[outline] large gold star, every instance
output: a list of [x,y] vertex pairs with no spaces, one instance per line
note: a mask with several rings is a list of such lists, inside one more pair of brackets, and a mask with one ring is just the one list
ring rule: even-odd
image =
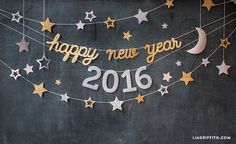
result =
[[89,107],[92,108],[93,108],[93,106],[95,102],[95,101],[92,100],[90,96],[88,100],[84,100],[85,104],[85,108]]
[[52,28],[54,25],[54,23],[51,23],[48,17],[45,21],[40,22],[40,23],[42,26],[42,27],[41,31],[47,31],[51,33],[52,32]]
[[228,40],[228,38],[224,38],[226,39],[221,39],[221,44],[219,45],[226,49],[229,47],[227,46],[231,44]]
[[144,102],[144,96],[139,95],[134,99],[136,99],[138,103]]
[[210,9],[216,5],[211,1],[213,0],[204,0],[204,4],[203,2],[202,7],[206,7],[208,10],[208,11],[212,10]]
[[184,82],[186,86],[190,83],[188,82],[190,82],[194,81],[191,75],[192,75],[192,72],[187,73],[183,72],[182,71],[182,75],[183,75],[181,79],[180,80]]
[[103,22],[106,24],[107,29],[111,27],[112,28],[116,27],[115,26],[115,20],[112,20],[109,16],[106,21]]
[[175,0],[166,0],[165,6],[166,4],[168,8],[170,8],[174,6],[173,1]]
[[124,34],[123,39],[124,39],[128,40],[129,42],[129,40],[132,36],[128,30],[127,32],[123,32],[123,36]]
[[33,94],[37,94],[41,97],[44,95],[42,94],[48,90],[44,88],[44,83],[40,83],[42,84],[36,85],[34,83],[34,89]]

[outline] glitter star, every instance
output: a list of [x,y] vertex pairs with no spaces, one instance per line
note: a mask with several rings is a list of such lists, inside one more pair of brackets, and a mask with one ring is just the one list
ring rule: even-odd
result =
[[148,21],[147,16],[148,12],[142,12],[141,8],[140,10],[139,8],[138,12],[139,13],[134,16],[135,17],[138,19],[139,24],[144,21]]
[[44,54],[43,57],[40,59],[35,60],[39,63],[39,70],[44,69],[49,69],[49,64],[51,61],[49,58],[48,60]]
[[169,93],[167,89],[168,89],[168,86],[165,86],[161,85],[160,89],[157,90],[161,93],[162,96],[164,96],[164,95]]
[[169,8],[173,7],[174,6],[173,1],[175,0],[166,0],[166,1],[165,5]]
[[213,0],[204,0],[204,4],[203,2],[202,7],[206,7],[209,12],[213,6],[214,8],[215,4],[211,1]]
[[129,42],[129,40],[132,36],[128,30],[127,32],[123,32],[123,36],[124,34],[123,39],[124,39],[128,40]]
[[110,102],[110,103],[113,107],[113,111],[117,110],[115,109],[122,111],[122,105],[124,102],[125,101],[121,101],[116,97],[114,101]]
[[219,75],[224,74],[228,75],[228,70],[231,66],[230,65],[226,65],[224,61],[223,60],[221,65],[216,66],[219,70],[218,76]]
[[93,14],[93,10],[89,12],[85,12],[86,14],[85,21],[86,19],[89,20],[91,23],[93,19],[97,17]]
[[231,44],[228,40],[228,38],[224,38],[226,39],[221,39],[221,44],[219,45],[226,49],[229,47],[227,46]]
[[166,73],[163,73],[163,80],[166,80],[168,83],[169,81],[172,77],[170,74],[170,72]]
[[202,62],[201,64],[205,66],[206,68],[209,63],[210,63],[207,57],[205,60],[203,57]]
[[61,96],[61,101],[69,102],[68,101],[69,97],[70,98],[67,94],[67,93],[63,94]]
[[114,28],[115,26],[115,20],[112,20],[109,16],[106,21],[103,22],[106,24],[107,29],[110,28]]
[[89,108],[87,107],[92,108],[93,108],[93,106],[95,102],[95,101],[92,100],[90,96],[88,100],[84,100],[85,104],[85,108]]
[[183,72],[182,71],[182,75],[183,75],[181,79],[179,80],[182,81],[185,83],[186,87],[189,83],[190,82],[194,81],[191,75],[192,75],[192,72],[187,73]]
[[13,14],[12,15],[12,19],[10,20],[15,21],[16,21],[18,24],[21,18],[24,18],[19,14],[19,10],[17,13]]
[[176,64],[178,67],[182,65],[181,64],[182,62],[178,60],[177,60]]
[[17,79],[17,78],[21,76],[19,72],[19,69],[13,70],[12,68],[10,77],[13,77],[16,81]]
[[162,24],[162,29],[167,29],[168,25],[165,23]]
[[81,19],[77,24],[76,22],[77,28],[77,30],[81,29],[85,29],[84,28],[85,23],[81,22]]
[[54,23],[51,23],[49,18],[46,18],[46,20],[39,23],[43,26],[42,27],[41,31],[47,31],[51,33],[52,32],[52,28],[54,25]]
[[33,69],[32,71],[33,68],[34,67],[27,64],[25,68],[23,69],[25,70],[27,74],[32,73],[33,73]]
[[30,42],[28,42],[23,38],[20,42],[16,43],[19,47],[19,52],[25,51],[29,52],[29,48]]
[[138,103],[143,103],[144,101],[144,96],[139,95],[134,99],[136,99]]
[[40,83],[42,84],[36,85],[34,83],[34,89],[33,94],[38,94],[41,98],[43,95],[45,91],[46,93],[47,89],[44,88],[44,83]]

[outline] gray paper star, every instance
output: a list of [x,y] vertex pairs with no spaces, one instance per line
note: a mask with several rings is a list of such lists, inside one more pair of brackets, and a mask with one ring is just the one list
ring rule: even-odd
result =
[[89,12],[86,12],[86,15],[85,20],[88,19],[91,23],[93,19],[97,17],[93,14],[93,10]]
[[164,96],[164,94],[168,94],[168,89],[167,91],[168,86],[163,86],[162,84],[159,90],[158,91],[162,94],[160,95]]
[[85,24],[81,22],[81,19],[77,24],[76,22],[77,28],[77,30],[82,29],[84,29],[84,26]]
[[61,95],[61,101],[69,102],[68,101],[69,97],[70,98],[67,94],[66,92],[64,95]]
[[10,77],[13,77],[16,81],[17,79],[17,78],[21,76],[19,72],[19,69],[15,70],[14,71],[12,68]]
[[19,13],[19,10],[18,12],[14,14],[12,12],[12,21],[15,21],[19,23],[19,22],[22,17]]
[[203,57],[202,62],[201,64],[205,66],[206,68],[209,63],[210,63],[207,57],[205,60]]
[[114,101],[110,102],[110,103],[113,107],[113,111],[117,109],[122,111],[122,105],[124,102],[125,101],[121,101],[116,97]]
[[19,52],[25,51],[29,52],[29,48],[30,42],[28,42],[23,38],[20,42],[16,43],[19,47]]
[[34,67],[27,64],[25,68],[23,69],[25,70],[27,74],[32,73],[34,71],[32,70],[33,68]]
[[224,73],[224,74],[228,75],[228,70],[231,66],[230,65],[226,65],[224,61],[222,61],[222,64],[217,66],[217,67],[219,70],[218,76],[219,75],[220,75]]
[[148,21],[147,16],[148,12],[141,12],[143,11],[139,9],[138,14],[137,14],[133,17],[136,17],[138,20],[139,24],[143,21]]
[[43,57],[40,59],[35,60],[39,63],[39,70],[44,69],[49,69],[49,64],[51,61],[49,58],[48,60],[44,54]]

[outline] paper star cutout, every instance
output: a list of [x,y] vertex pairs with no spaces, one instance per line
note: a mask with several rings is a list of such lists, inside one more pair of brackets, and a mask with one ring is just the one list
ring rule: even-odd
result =
[[127,32],[123,32],[123,36],[124,34],[123,39],[124,39],[128,40],[129,42],[129,40],[132,36],[128,30]]
[[192,75],[192,72],[187,73],[183,72],[182,71],[182,75],[183,75],[181,79],[180,80],[184,82],[186,86],[190,83],[188,82],[190,82],[194,81],[191,75]]
[[19,69],[13,70],[12,68],[11,72],[10,77],[13,77],[16,81],[17,79],[17,78],[21,76],[19,72]]
[[205,66],[206,68],[209,63],[210,63],[207,57],[205,60],[203,57],[202,62],[201,64]]
[[61,96],[61,101],[69,102],[68,101],[69,97],[70,98],[67,94],[67,93],[63,94]]
[[51,23],[49,18],[46,18],[46,20],[39,23],[43,26],[42,27],[41,31],[47,31],[51,33],[52,32],[52,28],[54,25],[54,23]]
[[210,9],[216,5],[211,1],[213,0],[204,0],[204,4],[203,2],[202,7],[206,7],[208,10],[208,11],[212,10]]
[[166,0],[165,6],[166,4],[168,8],[170,8],[174,6],[173,1],[175,0]]
[[110,102],[110,103],[113,107],[113,111],[115,111],[117,109],[121,111],[122,111],[122,105],[124,102],[125,101],[121,101],[116,97],[114,101]]
[[144,101],[144,96],[139,95],[134,99],[136,99],[138,103],[143,103]]
[[219,45],[226,49],[229,47],[227,46],[231,44],[228,40],[228,38],[224,38],[226,39],[221,39],[221,44]]
[[167,29],[168,25],[165,23],[162,24],[162,29]]
[[34,84],[34,89],[33,94],[38,94],[41,98],[43,95],[45,91],[46,93],[47,89],[44,88],[44,83],[42,83],[38,85]]
[[169,81],[172,77],[170,74],[170,72],[166,73],[163,73],[163,80],[166,80],[168,83]]
[[44,54],[43,57],[40,59],[35,60],[39,63],[39,70],[44,69],[49,69],[49,64],[51,61],[49,58],[48,60]]
[[30,42],[28,42],[23,38],[20,42],[16,43],[19,47],[19,52],[24,51],[25,51],[29,52],[29,48]]
[[19,24],[19,22],[22,17],[19,13],[19,10],[17,13],[13,14],[12,15],[12,19],[10,20],[18,22]]
[[167,89],[168,89],[168,86],[165,86],[161,85],[160,89],[157,90],[161,93],[162,96],[164,96],[164,95],[169,93]]
[[218,76],[219,75],[220,75],[224,73],[224,74],[228,75],[228,70],[231,66],[230,65],[226,65],[224,61],[222,61],[222,64],[217,66],[216,66],[219,70]]
[[95,101],[92,100],[90,96],[88,100],[84,100],[85,104],[85,108],[90,107],[88,108],[93,108],[93,106],[95,102]]
[[85,21],[86,19],[89,20],[91,23],[93,19],[97,17],[93,14],[93,10],[89,12],[86,12],[86,14]]
[[77,30],[81,29],[85,29],[84,28],[85,23],[81,22],[81,19],[77,24],[76,22],[77,28]]
[[61,80],[57,80],[56,79],[55,84],[59,86],[61,84]]
[[110,28],[114,28],[115,26],[115,20],[112,20],[109,16],[106,21],[103,22],[106,24],[107,29]]
[[181,64],[182,62],[178,60],[177,60],[176,64],[178,67],[182,65]]
[[34,67],[27,64],[25,68],[23,69],[25,70],[27,74],[32,73],[33,73],[33,69],[32,71],[33,68]]
[[134,16],[135,17],[138,19],[139,24],[144,21],[148,21],[147,16],[148,12],[142,12],[141,8],[140,10],[139,8],[138,12],[139,13]]

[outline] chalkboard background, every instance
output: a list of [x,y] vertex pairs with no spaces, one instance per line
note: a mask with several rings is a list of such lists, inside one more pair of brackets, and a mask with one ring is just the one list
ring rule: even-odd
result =
[[[195,81],[187,87],[181,82],[169,88],[169,95],[162,98],[158,92],[146,98],[144,104],[139,104],[135,101],[123,104],[123,111],[112,112],[112,106],[108,104],[96,104],[94,109],[85,109],[83,103],[72,101],[68,103],[60,102],[60,98],[47,93],[41,98],[32,94],[33,87],[21,79],[15,81],[9,77],[11,71],[1,64],[0,73],[0,144],[7,144],[108,144],[190,144],[197,143],[231,144],[236,143],[236,65],[234,57],[236,53],[235,34],[230,38],[232,45],[227,49],[225,61],[232,66],[229,71],[230,76],[223,75],[219,76],[216,66],[222,63],[222,51],[220,50],[215,53],[208,68],[201,67],[192,75]],[[121,80],[118,90],[113,94],[105,93],[102,87],[95,91],[82,87],[82,80],[94,74],[87,72],[87,67],[78,63],[62,62],[63,55],[46,50],[47,57],[52,59],[49,71],[45,70],[39,71],[36,59],[42,58],[42,46],[34,41],[27,38],[31,43],[29,53],[19,53],[16,43],[21,40],[22,36],[0,24],[0,58],[14,68],[23,69],[27,63],[34,66],[34,73],[26,76],[35,83],[44,82],[48,89],[61,93],[67,93],[78,98],[86,99],[90,96],[95,100],[113,101],[116,96],[122,100],[134,97],[139,94],[145,94],[160,88],[160,84],[167,84],[162,79],[162,73],[170,71],[173,77],[173,81],[178,79],[181,75],[181,71],[187,71],[201,63],[201,59],[208,55],[219,45],[219,41],[222,36],[222,29],[208,36],[208,43],[207,48],[201,55],[195,56],[186,53],[184,49],[150,66],[146,72],[153,78],[153,86],[147,90],[138,89],[138,92],[124,94],[122,90],[125,85],[125,81]],[[112,48],[117,49],[143,46],[147,43],[151,44],[178,36],[192,30],[199,25],[199,0],[177,0],[174,8],[168,9],[164,7],[149,14],[148,21],[139,25],[136,18],[116,23],[116,29],[107,30],[103,24],[85,26],[85,30],[77,31],[75,26],[55,26],[52,34],[46,33],[52,37],[59,32],[62,36],[62,41],[70,43],[84,45],[94,48]],[[47,0],[46,5],[46,16],[54,22],[64,22],[73,23],[84,19],[86,11],[94,10],[94,13],[97,17],[96,21],[102,21],[108,17],[118,18],[136,14],[139,8],[145,11],[164,3],[164,0],[93,0]],[[91,64],[104,69],[124,70],[146,65],[146,51],[140,49],[138,58],[133,60],[115,61],[108,61],[105,53],[101,52],[99,58]],[[25,16],[42,21],[43,15],[43,0],[25,0]],[[209,13],[204,7],[202,11],[202,25],[206,24],[223,16],[223,5],[213,8]],[[22,0],[0,0],[0,8],[12,12],[22,11]],[[201,135],[231,136],[232,140],[193,140],[192,137]],[[22,26],[0,15],[0,22],[22,32]],[[185,44],[199,37],[195,32],[180,39]],[[26,28],[26,34],[40,41],[44,40],[42,36]],[[123,32],[129,30],[133,36],[130,42],[122,40]],[[226,8],[226,14],[233,13],[236,9],[234,3],[227,3]],[[26,25],[40,31],[41,27],[38,23],[26,21]],[[204,29],[208,32],[222,25],[223,20]],[[227,36],[235,27],[235,22],[226,27]],[[54,83],[56,79],[62,79],[62,85],[58,87]],[[182,60],[182,66],[177,68],[175,64],[177,60]],[[165,22],[169,25],[167,30],[163,30],[161,26]],[[234,14],[225,21],[235,18]],[[215,4],[223,1],[215,0]],[[100,84],[101,80],[95,82]],[[195,45],[190,45],[188,49]],[[157,57],[165,56],[161,54]]]

